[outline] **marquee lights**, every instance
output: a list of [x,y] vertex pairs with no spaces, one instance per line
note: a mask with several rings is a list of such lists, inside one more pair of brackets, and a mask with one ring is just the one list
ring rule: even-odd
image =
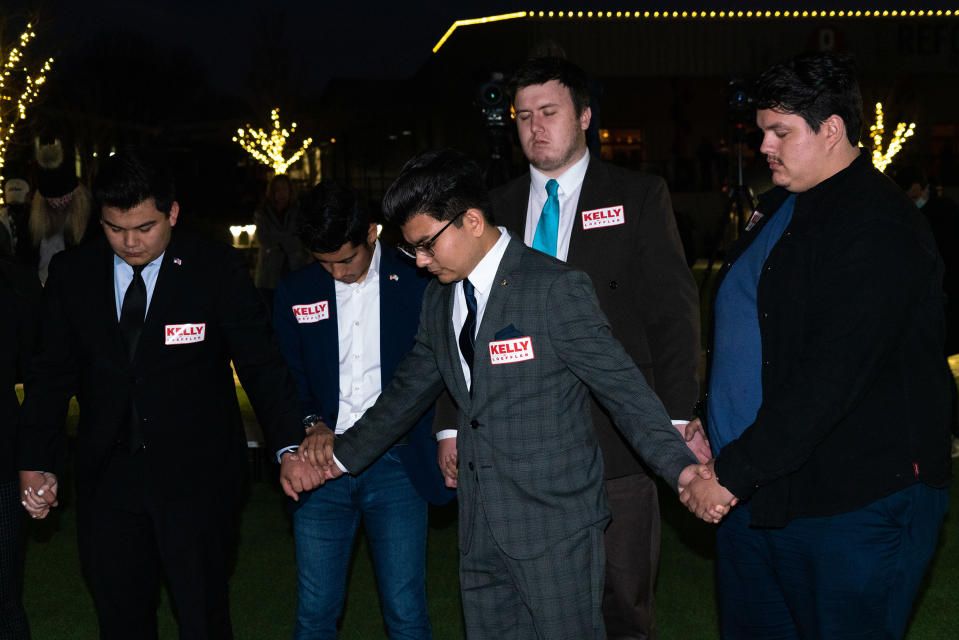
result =
[[853,9],[845,10],[826,9],[808,10],[718,10],[608,11],[550,10],[535,10],[455,21],[433,48],[433,54],[438,51],[458,27],[522,18],[549,19],[636,20],[640,19],[665,20],[684,19],[691,20],[770,19],[778,18],[783,19],[833,18],[944,17],[959,17],[959,8],[954,9],[928,9],[872,10]]
[[[53,58],[48,58],[33,76],[23,61],[23,53],[29,43],[36,35],[31,24],[27,24],[26,29],[19,37],[19,44],[4,54],[0,51],[0,60],[6,59],[0,69],[0,205],[4,205],[3,192],[4,175],[3,171],[8,144],[13,135],[20,120],[26,119],[28,106],[34,101],[46,79],[46,75],[51,69]],[[21,83],[14,84],[14,74],[23,74]]]
[[288,130],[282,127],[279,118],[279,108],[274,108],[271,112],[272,129],[268,135],[261,129],[254,130],[248,123],[245,128],[239,128],[236,135],[232,139],[240,144],[243,149],[259,162],[272,168],[276,174],[282,174],[286,172],[287,168],[301,157],[312,143],[312,138],[307,138],[303,140],[299,149],[289,158],[284,158],[283,151],[288,139],[296,129],[297,124],[293,122]]
[[870,135],[873,141],[872,162],[877,169],[884,172],[887,166],[891,163],[892,159],[901,149],[906,139],[913,135],[916,123],[908,123],[902,122],[898,123],[885,154],[882,150],[882,143],[884,132],[884,123],[882,106],[881,102],[877,102],[875,108],[875,124],[870,126]]

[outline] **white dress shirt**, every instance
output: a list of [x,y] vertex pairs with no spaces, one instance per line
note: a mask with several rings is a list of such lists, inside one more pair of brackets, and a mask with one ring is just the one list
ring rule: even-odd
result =
[[[584,156],[557,178],[560,213],[557,237],[557,258],[563,261],[567,260],[572,230],[577,216],[577,207],[583,182],[590,158],[588,151],[584,151]],[[532,246],[538,222],[547,199],[546,183],[550,178],[530,165],[531,178],[524,241],[527,246]]]
[[367,274],[361,282],[346,284],[335,280],[339,362],[339,399],[335,433],[339,435],[349,429],[375,402],[382,390],[381,376],[379,266],[381,251],[380,244],[377,239]]

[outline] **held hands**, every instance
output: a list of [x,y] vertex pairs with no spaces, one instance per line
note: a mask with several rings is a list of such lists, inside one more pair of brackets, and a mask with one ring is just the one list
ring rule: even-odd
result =
[[302,442],[298,451],[299,455],[316,468],[323,476],[323,482],[339,477],[343,473],[333,460],[333,446],[336,435],[323,422],[317,422],[306,429],[306,436]]
[[674,424],[686,442],[687,446],[697,458],[701,464],[706,464],[712,457],[710,445],[705,433],[701,420],[695,417],[692,421],[684,424]]
[[58,481],[56,475],[50,472],[43,472],[22,470],[19,472],[21,491],[21,503],[30,515],[36,519],[42,519],[46,517],[52,507],[58,506],[57,494],[58,490]]
[[717,481],[714,469],[714,460],[710,460],[706,465],[690,465],[681,472],[679,479],[679,492],[681,502],[696,516],[708,522],[717,523],[738,503],[738,499]]
[[457,488],[458,466],[456,436],[438,440],[438,464],[444,478],[446,486],[450,488]]

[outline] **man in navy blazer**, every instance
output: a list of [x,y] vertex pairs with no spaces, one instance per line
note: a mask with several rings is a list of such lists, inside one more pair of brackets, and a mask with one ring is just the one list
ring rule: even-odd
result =
[[[420,306],[428,278],[393,249],[377,241],[377,227],[356,195],[342,186],[319,184],[303,202],[300,236],[317,261],[282,280],[274,297],[274,327],[298,388],[304,426],[330,425],[339,434],[348,430],[377,398],[412,345],[419,323]],[[298,575],[298,602],[295,638],[334,638],[345,595],[346,576],[357,530],[361,517],[371,545],[386,625],[391,638],[431,638],[425,592],[425,561],[428,503],[446,504],[455,494],[445,487],[436,460],[437,445],[432,436],[433,409],[429,408],[410,431],[360,475],[342,479],[300,495],[294,517]],[[291,450],[280,456],[300,461]]]

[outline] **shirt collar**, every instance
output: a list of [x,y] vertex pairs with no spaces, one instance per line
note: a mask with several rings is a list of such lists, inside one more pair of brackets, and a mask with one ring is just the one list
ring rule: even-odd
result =
[[505,227],[496,227],[500,232],[500,237],[494,245],[479,262],[468,277],[475,289],[486,298],[489,294],[500,263],[510,239],[510,236]]
[[[559,190],[561,194],[569,194],[576,190],[582,183],[589,163],[590,155],[587,148],[581,158],[556,179],[559,184]],[[546,183],[550,178],[530,164],[530,171],[532,187],[535,193],[545,193]]]
[[[113,257],[113,263],[115,271],[118,268],[123,267],[127,270],[132,273],[133,269],[130,265],[114,252]],[[165,254],[165,251],[159,255],[159,256],[144,267],[144,271],[151,269],[160,265]]]

